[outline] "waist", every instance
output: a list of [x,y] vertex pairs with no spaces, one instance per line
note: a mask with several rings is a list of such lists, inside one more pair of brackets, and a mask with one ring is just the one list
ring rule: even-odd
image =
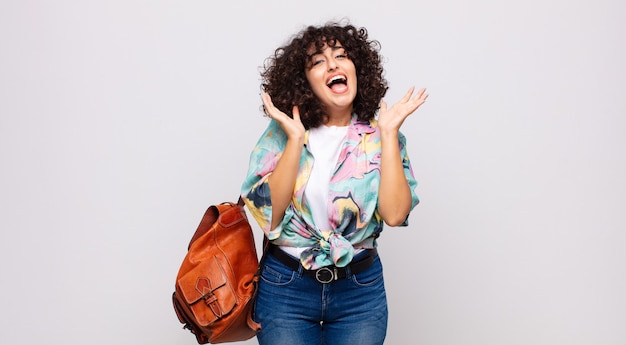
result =
[[344,267],[328,266],[313,270],[308,270],[303,268],[300,262],[300,260],[284,251],[281,247],[271,244],[270,243],[268,251],[271,255],[283,264],[293,270],[296,271],[302,270],[303,274],[314,277],[319,282],[323,284],[331,283],[336,280],[345,278],[351,274],[357,274],[362,272],[371,267],[375,259],[378,255],[376,248],[370,249],[363,249],[355,257],[351,263]]
[[[288,254],[296,258],[299,258],[302,253],[306,250],[312,248],[310,247],[298,247],[286,246],[280,245],[279,248],[286,252]],[[367,249],[360,248],[358,248],[354,250],[355,255],[360,253]]]

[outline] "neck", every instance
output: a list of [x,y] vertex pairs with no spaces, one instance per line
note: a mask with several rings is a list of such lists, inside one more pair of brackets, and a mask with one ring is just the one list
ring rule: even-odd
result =
[[352,116],[352,114],[351,110],[349,111],[345,111],[340,113],[336,113],[338,112],[328,114],[327,120],[325,121],[324,125],[329,126],[346,126],[350,124]]

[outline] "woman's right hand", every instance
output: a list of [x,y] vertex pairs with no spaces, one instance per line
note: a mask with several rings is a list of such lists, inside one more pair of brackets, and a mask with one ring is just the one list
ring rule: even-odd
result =
[[294,139],[301,142],[304,138],[305,129],[301,121],[298,107],[294,106],[292,110],[293,118],[292,118],[274,106],[270,96],[266,92],[262,92],[261,96],[266,114],[271,118],[277,121],[289,139]]

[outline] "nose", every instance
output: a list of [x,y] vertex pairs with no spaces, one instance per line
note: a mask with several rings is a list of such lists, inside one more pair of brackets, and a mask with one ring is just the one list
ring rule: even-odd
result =
[[335,61],[331,59],[328,64],[328,70],[331,71],[332,71],[337,68],[337,65]]

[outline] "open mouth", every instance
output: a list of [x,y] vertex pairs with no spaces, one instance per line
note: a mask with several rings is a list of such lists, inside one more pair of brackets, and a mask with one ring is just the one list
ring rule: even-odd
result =
[[347,90],[347,78],[343,75],[335,75],[328,80],[327,85],[330,89],[336,92],[340,92],[345,91],[346,88]]

